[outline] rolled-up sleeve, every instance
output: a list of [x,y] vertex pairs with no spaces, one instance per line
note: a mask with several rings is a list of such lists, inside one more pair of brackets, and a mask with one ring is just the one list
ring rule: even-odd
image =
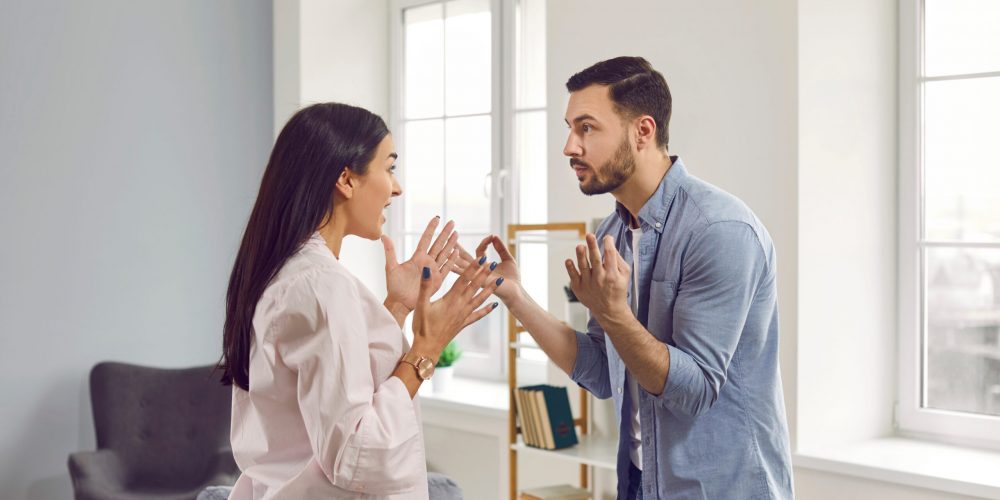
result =
[[571,377],[577,384],[586,389],[599,399],[606,399],[612,396],[606,346],[605,332],[591,314],[588,324],[588,333],[576,332],[577,354]]
[[663,392],[656,397],[657,402],[676,414],[693,418],[709,410],[716,401],[727,379],[728,369],[745,324],[750,307],[762,278],[768,271],[768,264],[760,243],[752,227],[744,223],[727,221],[712,223],[693,238],[687,252],[673,312],[673,345],[668,345],[670,364]]
[[321,272],[302,279],[290,287],[283,302],[285,310],[276,316],[273,332],[276,349],[283,363],[297,373],[297,399],[311,446],[323,472],[336,487],[352,491],[380,495],[404,492],[419,486],[424,459],[417,415],[409,393],[402,381],[393,376],[377,385],[371,374],[366,321],[356,285],[335,274],[329,276]]

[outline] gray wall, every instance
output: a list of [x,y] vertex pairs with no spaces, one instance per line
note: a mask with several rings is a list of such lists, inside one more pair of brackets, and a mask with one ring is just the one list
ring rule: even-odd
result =
[[94,447],[86,378],[90,366],[105,359],[163,366],[182,366],[212,363],[219,356],[224,294],[228,272],[272,142],[272,6],[267,0],[137,2],[125,0],[77,1],[0,0],[0,377],[4,386],[0,411],[0,497],[13,500],[70,498],[70,485],[65,463],[68,452]]

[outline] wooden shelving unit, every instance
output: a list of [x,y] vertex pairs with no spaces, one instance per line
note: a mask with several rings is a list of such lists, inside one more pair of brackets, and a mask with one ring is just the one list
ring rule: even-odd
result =
[[[517,500],[519,496],[518,481],[518,460],[519,454],[544,456],[549,459],[568,461],[580,464],[580,486],[589,489],[591,468],[605,468],[614,470],[618,444],[616,439],[600,438],[590,435],[589,395],[584,389],[580,388],[580,407],[579,416],[573,420],[578,430],[579,445],[558,450],[548,450],[527,446],[519,436],[521,431],[516,424],[515,391],[517,387],[517,361],[519,348],[538,348],[519,341],[518,335],[526,330],[520,326],[512,314],[508,312],[508,369],[509,401],[509,446],[510,500]],[[577,237],[582,240],[586,234],[586,224],[582,222],[534,224],[510,224],[507,229],[507,246],[513,256],[517,258],[517,248],[518,234],[526,232],[575,232]]]

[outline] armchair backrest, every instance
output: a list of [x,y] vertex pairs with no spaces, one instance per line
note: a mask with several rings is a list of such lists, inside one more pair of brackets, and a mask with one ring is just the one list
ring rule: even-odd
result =
[[229,450],[231,389],[220,384],[217,377],[212,375],[212,365],[183,369],[165,369],[110,362],[95,365],[90,374],[91,398],[98,449],[109,448],[115,450],[127,465],[129,484],[153,488],[170,486],[199,484],[211,470],[220,450]]

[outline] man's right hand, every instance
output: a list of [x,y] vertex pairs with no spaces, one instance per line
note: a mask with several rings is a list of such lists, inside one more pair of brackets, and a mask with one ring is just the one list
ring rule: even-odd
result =
[[500,237],[496,235],[488,235],[477,246],[475,256],[470,255],[460,244],[458,248],[460,256],[459,272],[466,269],[468,265],[475,265],[485,255],[488,248],[492,246],[500,259],[493,273],[504,278],[505,286],[497,289],[494,294],[509,306],[522,290],[517,263]]

